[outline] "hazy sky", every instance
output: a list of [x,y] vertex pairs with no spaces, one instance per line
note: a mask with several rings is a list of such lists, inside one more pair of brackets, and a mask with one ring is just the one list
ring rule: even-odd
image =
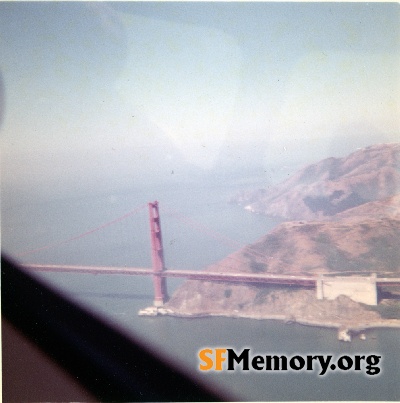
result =
[[58,191],[78,191],[89,188],[122,188],[144,180],[156,181],[180,180],[200,172],[250,172],[275,166],[311,162],[332,155],[343,155],[359,147],[378,142],[398,141],[400,130],[400,9],[396,3],[81,3],[12,3],[0,3],[0,69],[3,78],[4,108],[1,139],[3,184],[28,191],[48,186]]

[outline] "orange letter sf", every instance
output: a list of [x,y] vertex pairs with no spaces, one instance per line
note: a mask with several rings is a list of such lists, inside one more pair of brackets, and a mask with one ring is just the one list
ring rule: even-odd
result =
[[213,359],[206,354],[212,354],[212,350],[210,349],[203,349],[198,354],[201,361],[205,363],[204,364],[200,364],[199,367],[200,370],[205,371],[212,369],[213,365]]
[[[203,363],[204,364],[200,363],[199,368],[200,370],[205,371],[212,369],[214,365],[213,356],[212,358],[213,353],[213,349],[203,349],[198,354],[200,359]],[[220,371],[222,370],[222,363],[227,359],[222,355],[225,354],[227,350],[225,349],[215,349],[215,370]]]

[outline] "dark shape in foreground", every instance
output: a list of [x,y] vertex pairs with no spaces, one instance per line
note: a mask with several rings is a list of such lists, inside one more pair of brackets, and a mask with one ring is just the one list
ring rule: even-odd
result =
[[[57,294],[30,276],[2,255],[2,318],[8,335],[21,333],[71,374],[74,380],[78,379],[86,391],[88,396],[92,395],[95,399],[106,401],[212,401],[222,399],[220,394],[194,381],[177,369],[157,358],[132,338],[124,335]],[[48,385],[48,390],[29,389],[25,386],[34,384],[29,380],[9,378],[14,366],[19,364],[10,360],[12,350],[16,348],[15,341],[5,336],[3,346],[3,401],[18,401],[77,400],[75,395],[68,395],[68,388],[59,388],[60,385]],[[41,365],[32,370],[32,379],[41,379]],[[50,393],[59,390],[64,390],[65,395],[55,396]],[[16,388],[17,382],[25,387]],[[12,342],[7,345],[7,340]]]

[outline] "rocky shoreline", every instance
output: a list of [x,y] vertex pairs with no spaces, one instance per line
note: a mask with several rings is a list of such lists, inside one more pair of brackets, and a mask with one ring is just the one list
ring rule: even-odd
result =
[[[238,310],[233,307],[222,309],[215,305],[210,309],[192,309],[186,305],[187,300],[181,300],[178,296],[174,297],[162,307],[150,307],[140,311],[138,315],[147,316],[168,316],[182,318],[193,318],[220,317],[262,320],[275,320],[290,324],[296,324],[341,330],[346,329],[349,333],[358,334],[369,329],[382,328],[395,328],[400,329],[400,319],[384,319],[376,312],[368,310],[346,297],[342,296],[333,301],[319,301],[315,299],[306,291],[299,291],[291,294],[275,291],[270,299],[261,304],[257,305],[258,309],[250,306],[246,309]],[[287,309],[283,309],[280,300],[286,299]],[[309,311],[304,309],[305,304],[311,307]],[[341,316],[337,315],[339,311],[346,312]],[[199,303],[198,297],[195,303]]]
[[172,297],[164,306],[167,314],[171,316],[193,318],[199,317],[216,316],[265,320],[277,320],[289,323],[296,323],[304,325],[334,328],[346,328],[355,331],[362,329],[381,327],[391,327],[400,328],[400,319],[394,319],[382,318],[376,309],[356,302],[345,296],[341,295],[333,300],[317,300],[314,290],[291,289],[283,288],[277,289],[243,285],[221,284],[199,281],[188,281],[184,286],[177,290]]
[[[286,324],[298,324],[308,326],[339,329],[344,327],[341,324],[332,322],[316,321],[301,319],[292,319],[285,317],[282,315],[271,315],[263,317],[249,315],[241,316],[233,314],[222,313],[198,314],[182,314],[178,312],[162,313],[161,315],[184,318],[194,318],[217,317],[239,318],[261,320],[275,320],[284,322]],[[383,319],[379,321],[371,323],[362,323],[355,325],[346,326],[347,329],[354,332],[360,332],[364,330],[378,328],[400,328],[400,320],[392,319],[383,320]]]
[[[168,316],[182,318],[196,318],[219,317],[239,318],[261,320],[276,320],[281,321],[287,324],[297,324],[309,326],[339,329],[343,328],[342,324],[334,322],[319,321],[296,318],[289,318],[284,315],[269,315],[265,316],[253,315],[239,315],[235,313],[193,313],[195,314],[175,312],[169,309],[165,309],[153,315],[141,315],[144,316]],[[361,323],[345,326],[348,330],[354,332],[360,332],[368,329],[381,328],[400,328],[400,320],[394,319],[383,319],[370,323]]]
[[358,337],[361,340],[366,340],[367,338],[366,332],[371,329],[384,328],[395,328],[400,329],[400,320],[390,319],[383,319],[372,322],[352,324],[347,326],[334,322],[309,320],[300,318],[289,318],[282,315],[270,315],[264,316],[256,315],[239,315],[236,313],[198,313],[194,314],[175,312],[173,310],[166,308],[149,307],[139,312],[139,315],[144,316],[168,316],[172,317],[193,319],[197,318],[216,317],[226,317],[238,319],[239,318],[257,320],[277,320],[289,325],[294,324],[301,324],[299,325],[336,329],[337,331],[337,340],[345,342],[351,342],[354,337]]

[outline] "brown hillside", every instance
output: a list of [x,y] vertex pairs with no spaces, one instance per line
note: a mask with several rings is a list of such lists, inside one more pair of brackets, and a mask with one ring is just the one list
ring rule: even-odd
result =
[[400,192],[400,144],[379,144],[359,150],[344,158],[329,158],[308,166],[299,171],[287,180],[275,186],[248,192],[244,192],[234,197],[232,201],[246,206],[249,210],[271,216],[275,216],[290,220],[318,220],[333,216],[341,212],[368,202],[390,197]]
[[[382,214],[381,218],[363,217],[321,222],[288,222],[280,225],[257,242],[230,255],[218,263],[207,268],[208,271],[271,273],[335,273],[361,274],[365,271],[374,272],[387,277],[394,273],[400,273],[400,220],[389,217]],[[218,315],[239,317],[279,319],[309,324],[340,327],[347,326],[354,329],[372,326],[400,326],[400,321],[383,322],[380,315],[343,296],[331,301],[316,299],[315,291],[281,286],[264,287],[260,285],[253,285],[196,281],[186,281],[174,294],[166,306],[177,316]],[[389,305],[390,315],[398,316],[398,301],[384,302]]]
[[400,217],[394,218],[382,213],[375,217],[365,216],[345,218],[339,221],[323,221],[305,222],[299,221],[282,223],[272,231],[253,244],[249,245],[230,255],[218,263],[207,268],[211,271],[268,273],[289,273],[360,272],[365,271],[369,272],[386,273],[400,272]]
[[353,218],[336,222],[291,222],[282,224],[259,241],[240,252],[243,258],[248,258],[248,270],[255,272],[276,272],[280,273],[297,272],[336,272],[363,271],[383,273],[400,271],[400,220],[386,217],[373,219],[361,217],[357,219]]
[[395,219],[400,220],[400,193],[394,196],[372,202],[366,203],[362,205],[349,209],[337,214],[333,217],[335,220],[342,219],[354,219],[358,220],[362,217],[367,218],[377,218],[386,217]]

